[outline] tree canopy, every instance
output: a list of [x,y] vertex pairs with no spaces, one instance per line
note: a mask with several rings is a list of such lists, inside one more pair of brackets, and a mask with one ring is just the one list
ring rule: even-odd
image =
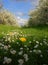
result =
[[5,24],[9,25],[18,26],[17,20],[15,16],[10,12],[6,10],[4,10],[0,12],[0,24]]
[[30,15],[29,14],[30,17],[28,23],[29,28],[30,27],[38,25],[48,25],[48,0],[39,0],[39,4],[35,10],[34,10],[29,13]]

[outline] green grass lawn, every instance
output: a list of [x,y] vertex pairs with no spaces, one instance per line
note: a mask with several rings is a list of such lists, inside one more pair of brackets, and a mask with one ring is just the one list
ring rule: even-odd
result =
[[44,27],[36,28],[18,28],[13,26],[1,25],[0,26],[0,37],[2,34],[2,32],[8,33],[8,31],[15,31],[22,32],[22,33],[27,35],[28,36],[32,36],[36,38],[38,38],[46,36],[48,37],[48,27]]
[[43,27],[29,28],[18,28],[13,26],[1,25],[0,26],[0,65],[48,65],[48,28],[47,27]]

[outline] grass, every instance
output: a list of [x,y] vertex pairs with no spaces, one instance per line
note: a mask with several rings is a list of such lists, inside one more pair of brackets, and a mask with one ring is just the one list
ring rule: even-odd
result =
[[1,25],[0,26],[0,65],[48,65],[48,28],[47,27],[43,27],[29,28],[18,28],[13,26]]
[[22,32],[22,33],[27,35],[28,36],[32,36],[39,39],[41,37],[47,36],[48,38],[48,27],[45,27],[41,28],[43,27],[38,28],[40,27],[34,28],[17,28],[13,26],[1,25],[0,26],[0,38],[2,36],[2,32],[8,33],[8,31],[15,31]]

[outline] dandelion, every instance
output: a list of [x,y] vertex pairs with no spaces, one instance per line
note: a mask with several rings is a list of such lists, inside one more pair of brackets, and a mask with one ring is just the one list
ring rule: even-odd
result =
[[13,38],[12,42],[15,42]]
[[10,50],[11,55],[12,54],[16,54],[16,51],[14,50]]
[[38,53],[36,54],[41,53],[41,50],[35,50],[34,48],[33,52]]
[[24,54],[23,56],[26,62],[27,60],[28,62],[28,58],[29,59],[27,54]]
[[23,50],[22,46],[20,49],[21,50]]
[[22,55],[23,53],[23,51],[21,51],[17,54]]
[[7,39],[4,40],[7,41]]
[[38,47],[38,44],[37,44],[33,47],[36,48]]
[[19,41],[26,42],[26,38],[23,37],[18,39],[21,40]]
[[31,50],[28,52],[32,53],[32,50]]
[[44,44],[40,43],[41,46]]
[[0,43],[0,46],[4,46],[4,44]]
[[6,63],[8,64],[11,63],[12,59],[7,57],[4,57],[4,58],[3,64],[7,64]]
[[37,50],[38,53],[41,53],[41,50]]
[[11,41],[11,39],[12,38],[8,37],[7,41]]
[[37,44],[39,44],[39,41],[36,41]]
[[27,49],[28,50],[29,50],[28,46]]
[[34,42],[37,40],[33,39]]
[[22,30],[20,33],[22,34]]
[[5,37],[2,38],[5,39]]
[[42,53],[40,56],[41,57],[43,57]]
[[5,50],[8,50],[8,46],[6,44],[4,47]]
[[27,45],[24,45],[24,47],[27,47]]
[[5,34],[8,36],[9,36],[9,34]]
[[44,43],[46,46],[48,44],[45,40]]
[[11,46],[12,45],[8,45],[9,49]]
[[19,44],[19,42],[16,42],[16,44]]
[[34,52],[36,52],[35,48],[33,51]]
[[19,59],[19,61],[18,59],[19,65],[23,65],[24,61],[23,59]]

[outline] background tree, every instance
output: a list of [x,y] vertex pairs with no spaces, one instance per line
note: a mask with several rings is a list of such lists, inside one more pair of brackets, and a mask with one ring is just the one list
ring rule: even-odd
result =
[[30,27],[40,25],[48,25],[48,0],[39,0],[39,4],[35,10],[34,10],[29,13],[30,15],[30,16],[28,23],[29,28]]
[[17,20],[15,16],[10,12],[9,11],[4,9],[4,10],[0,12],[0,24],[9,25],[18,26]]
[[4,9],[3,4],[3,0],[0,0],[0,24],[9,25],[18,26],[17,19],[15,16],[16,15],[14,15],[10,12],[8,10]]
[[40,0],[39,5],[40,6],[39,9],[40,7],[39,12],[40,12],[38,18],[39,19],[41,24],[48,25],[48,0]]

